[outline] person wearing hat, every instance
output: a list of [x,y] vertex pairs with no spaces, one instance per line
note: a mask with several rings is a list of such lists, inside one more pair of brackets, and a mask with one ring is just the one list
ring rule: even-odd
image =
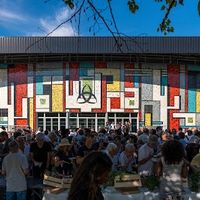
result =
[[143,145],[139,148],[138,155],[138,171],[140,174],[147,175],[153,175],[153,169],[154,165],[153,163],[152,158],[156,149],[157,149],[158,143],[158,137],[155,135],[150,135],[147,143]]
[[55,154],[54,161],[55,168],[58,173],[64,175],[72,175],[73,173],[73,162],[72,164],[70,157],[71,159],[70,151],[72,146],[67,138],[63,138],[60,143],[58,147],[58,152]]

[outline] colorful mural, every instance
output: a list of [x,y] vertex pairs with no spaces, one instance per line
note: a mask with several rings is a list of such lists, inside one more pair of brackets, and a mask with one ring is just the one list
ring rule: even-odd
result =
[[195,127],[200,127],[200,78],[200,66],[152,64],[123,63],[117,62],[107,63],[101,62],[93,63],[95,62],[64,63],[58,62],[55,63],[19,64],[11,65],[0,64],[0,111],[7,108],[7,114],[0,114],[0,123],[12,126],[19,125],[29,126],[36,129],[36,112],[92,112],[101,113],[112,112],[116,113],[118,112],[139,113],[139,126],[162,126],[165,128],[177,128],[180,126],[184,128]]

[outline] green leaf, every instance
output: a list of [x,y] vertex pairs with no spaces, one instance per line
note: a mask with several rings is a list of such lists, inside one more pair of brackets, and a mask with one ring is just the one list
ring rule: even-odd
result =
[[73,0],[63,0],[66,5],[69,6],[70,9],[73,9],[74,8],[74,4]]
[[139,7],[135,0],[128,0],[128,5],[129,9],[132,13],[136,13],[136,12],[139,8]]
[[166,8],[164,4],[161,8],[161,10],[166,10],[164,9]]

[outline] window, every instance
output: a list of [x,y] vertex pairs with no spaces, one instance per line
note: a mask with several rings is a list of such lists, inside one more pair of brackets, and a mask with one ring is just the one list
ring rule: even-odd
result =
[[116,113],[116,117],[129,117],[129,113]]
[[97,113],[97,117],[105,117],[105,113]]
[[95,113],[79,113],[79,117],[95,117]]
[[38,121],[38,127],[40,127],[43,131],[44,126],[43,128],[43,118],[39,118]]
[[53,130],[58,130],[58,119],[57,118],[53,118]]
[[60,113],[60,117],[66,117],[66,113]]
[[46,113],[46,117],[58,117],[58,113]]
[[38,117],[43,117],[44,115],[44,113],[37,113]]
[[60,118],[60,129],[65,129],[66,121],[66,119],[64,118]]
[[0,109],[0,117],[8,117],[8,109]]
[[105,128],[105,119],[98,119],[97,129],[98,127],[98,129],[101,128]]
[[77,127],[77,119],[69,119],[69,128],[74,129],[78,128]]
[[77,117],[77,113],[70,113],[70,117]]

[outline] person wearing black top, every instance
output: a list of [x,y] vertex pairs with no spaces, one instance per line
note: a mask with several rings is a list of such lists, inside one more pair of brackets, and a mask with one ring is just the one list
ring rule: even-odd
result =
[[38,178],[42,178],[44,173],[45,169],[48,169],[50,161],[50,157],[51,147],[48,142],[44,142],[45,136],[44,138],[44,134],[40,132],[36,136],[36,142],[32,143],[30,147],[30,155],[33,162],[33,176]]
[[108,155],[106,153],[100,152],[92,152],[86,156],[78,169],[75,174],[72,181],[71,186],[68,197],[68,200],[82,200],[80,199],[89,200],[104,200],[103,194],[102,194],[100,186],[105,183],[107,182],[112,166],[112,162]]

